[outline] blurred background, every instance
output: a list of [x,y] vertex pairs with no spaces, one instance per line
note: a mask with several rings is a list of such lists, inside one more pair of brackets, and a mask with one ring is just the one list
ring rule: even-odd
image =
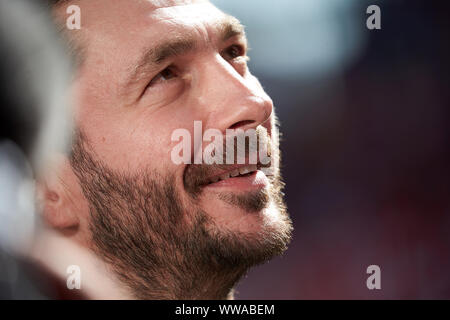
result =
[[41,3],[34,0],[0,0],[0,299],[44,299],[53,295],[51,284],[46,282],[42,272],[38,272],[38,268],[24,259],[33,240],[33,235],[39,228],[39,221],[35,212],[35,178],[42,173],[50,162],[50,156],[57,152],[62,152],[68,148],[71,136],[70,105],[66,92],[70,82],[72,71],[63,46],[52,22],[47,8],[38,5]]
[[[269,1],[212,0],[218,7],[240,19],[246,27],[251,49],[250,69],[259,79],[276,104],[282,132],[283,172],[287,185],[286,199],[295,227],[293,242],[284,256],[252,270],[237,288],[236,299],[411,299],[450,298],[450,120],[449,73],[450,5],[446,1],[285,0]],[[367,290],[367,267],[373,264],[381,267],[381,290]],[[374,4],[381,8],[381,30],[368,30],[366,8]]]

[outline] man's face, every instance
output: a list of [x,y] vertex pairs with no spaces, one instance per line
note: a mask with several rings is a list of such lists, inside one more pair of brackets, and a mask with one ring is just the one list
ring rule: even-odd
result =
[[[204,1],[81,0],[72,2],[81,8],[82,28],[77,36],[83,48],[84,59],[74,83],[74,90],[77,100],[76,124],[80,133],[72,162],[90,208],[84,215],[85,225],[89,225],[95,248],[114,264],[120,259],[126,269],[126,256],[105,251],[120,251],[114,246],[105,244],[108,240],[97,235],[117,232],[116,236],[142,237],[131,244],[136,251],[156,242],[184,242],[183,246],[178,243],[158,246],[161,257],[153,257],[155,265],[163,255],[189,255],[184,251],[191,250],[185,244],[194,239],[209,243],[197,247],[213,251],[221,246],[248,248],[247,255],[256,250],[252,263],[261,262],[282,251],[288,242],[290,223],[281,200],[277,166],[278,141],[272,102],[247,67],[247,44],[243,30],[238,22]],[[171,157],[172,150],[180,141],[172,141],[172,133],[178,129],[188,129],[194,138],[194,121],[201,121],[203,132],[208,129],[217,129],[225,134],[226,129],[256,129],[260,132],[267,132],[272,148],[274,175],[267,177],[261,170],[242,176],[207,185],[202,178],[226,174],[233,166],[218,166],[175,164]],[[232,251],[225,251],[210,259],[218,262],[221,258],[230,262]],[[155,239],[150,233],[171,233],[170,237]],[[208,255],[200,263],[207,264]],[[141,274],[132,277],[146,277]]]

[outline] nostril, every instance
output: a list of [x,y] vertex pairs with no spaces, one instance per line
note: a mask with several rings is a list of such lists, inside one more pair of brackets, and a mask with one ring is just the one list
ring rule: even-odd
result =
[[240,121],[232,125],[229,129],[238,129],[238,128],[246,126],[255,122],[256,121],[250,120],[243,120],[245,121]]

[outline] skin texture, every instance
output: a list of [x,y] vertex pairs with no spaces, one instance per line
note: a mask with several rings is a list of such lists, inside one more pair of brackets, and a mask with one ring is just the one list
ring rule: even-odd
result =
[[[77,129],[72,154],[59,159],[59,171],[42,183],[45,220],[50,227],[77,244],[91,250],[105,262],[107,270],[116,276],[119,285],[128,290],[133,298],[152,299],[223,299],[230,295],[235,284],[251,266],[264,262],[284,251],[290,239],[291,223],[285,209],[281,194],[282,184],[279,176],[278,134],[272,102],[247,67],[245,36],[235,21],[205,1],[83,0],[69,2],[80,6],[82,15],[82,29],[74,36],[82,47],[83,57],[72,86],[76,103],[75,122]],[[264,188],[248,190],[225,186],[218,188],[195,187],[195,182],[209,173],[225,171],[227,166],[177,165],[171,161],[171,151],[177,143],[171,140],[172,131],[184,127],[194,136],[193,121],[202,121],[204,130],[213,128],[225,133],[226,129],[257,129],[269,135],[259,137],[271,147],[274,174]],[[58,17],[64,16],[65,4],[54,10]],[[168,59],[154,63],[150,61],[173,53]],[[172,46],[163,45],[171,40]]]

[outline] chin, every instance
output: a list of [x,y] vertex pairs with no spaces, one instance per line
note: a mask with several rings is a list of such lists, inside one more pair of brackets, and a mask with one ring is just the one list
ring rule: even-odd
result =
[[206,196],[201,201],[201,208],[212,220],[218,229],[234,233],[251,234],[258,234],[268,230],[269,229],[276,229],[278,224],[279,226],[282,220],[280,210],[271,202],[264,207],[258,210],[247,210],[228,203],[218,197]]

